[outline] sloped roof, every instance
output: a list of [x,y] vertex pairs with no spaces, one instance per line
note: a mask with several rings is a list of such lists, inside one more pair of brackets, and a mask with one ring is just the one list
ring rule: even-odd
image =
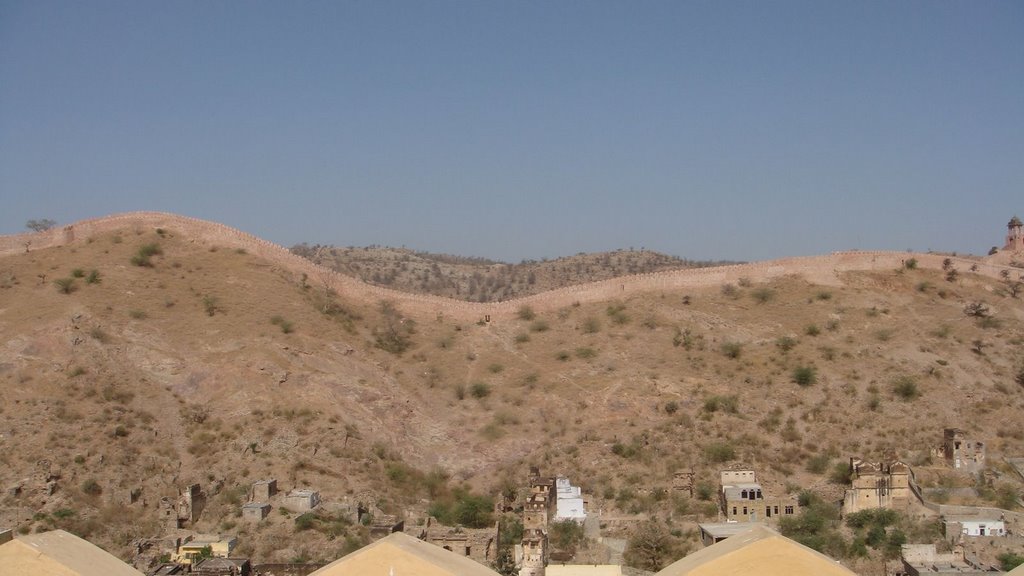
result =
[[1022,564],[1007,573],[1006,572],[1005,576],[1024,576],[1024,564]]
[[136,570],[102,549],[80,538],[62,530],[54,530],[49,532],[20,536],[0,546],[0,570],[6,576],[143,576],[142,572]]
[[499,576],[496,572],[464,556],[420,540],[401,532],[395,532],[314,572],[309,576]]
[[834,560],[761,525],[755,525],[748,531],[732,536],[727,539],[689,555],[658,572],[655,576],[716,576],[724,574],[736,576],[856,576],[854,572],[844,567]]

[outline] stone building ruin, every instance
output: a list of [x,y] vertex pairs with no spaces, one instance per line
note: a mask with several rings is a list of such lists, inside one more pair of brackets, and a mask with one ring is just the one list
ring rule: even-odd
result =
[[847,489],[843,500],[842,513],[846,515],[863,510],[877,508],[895,508],[906,506],[911,501],[910,467],[898,460],[890,463],[865,462],[858,458],[850,458],[851,487]]
[[984,443],[969,439],[962,430],[955,428],[945,428],[943,435],[942,454],[945,460],[955,469],[974,474],[982,471],[985,466],[985,460],[986,448]]
[[1008,224],[1008,231],[1003,251],[1020,252],[1024,251],[1024,224],[1015,214]]

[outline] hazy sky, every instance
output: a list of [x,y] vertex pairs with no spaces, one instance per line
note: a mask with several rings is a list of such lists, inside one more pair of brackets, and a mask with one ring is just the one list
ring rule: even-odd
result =
[[381,244],[515,261],[641,246],[685,257],[749,260],[851,249],[929,249],[981,253],[1001,242],[1010,216],[1024,213],[1024,1],[864,1],[515,1],[145,2],[0,0],[0,234],[19,232],[27,219],[50,217],[62,223],[129,210],[164,210],[222,222],[280,243]]

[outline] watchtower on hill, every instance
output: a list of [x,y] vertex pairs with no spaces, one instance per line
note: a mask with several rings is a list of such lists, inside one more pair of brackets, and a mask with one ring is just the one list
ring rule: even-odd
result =
[[1015,214],[1008,224],[1008,233],[1006,239],[1006,243],[1003,249],[1007,251],[1017,252],[1024,251],[1024,224]]

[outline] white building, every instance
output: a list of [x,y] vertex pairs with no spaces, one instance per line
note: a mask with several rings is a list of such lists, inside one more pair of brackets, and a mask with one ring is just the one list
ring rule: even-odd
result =
[[995,519],[983,519],[973,518],[971,519],[962,518],[954,520],[946,519],[946,531],[947,537],[953,537],[957,535],[970,537],[987,536],[1006,536],[1006,530],[1004,521]]
[[578,523],[584,522],[586,518],[586,513],[580,487],[572,486],[568,478],[562,477],[556,478],[556,511],[554,519],[556,521],[571,520]]

